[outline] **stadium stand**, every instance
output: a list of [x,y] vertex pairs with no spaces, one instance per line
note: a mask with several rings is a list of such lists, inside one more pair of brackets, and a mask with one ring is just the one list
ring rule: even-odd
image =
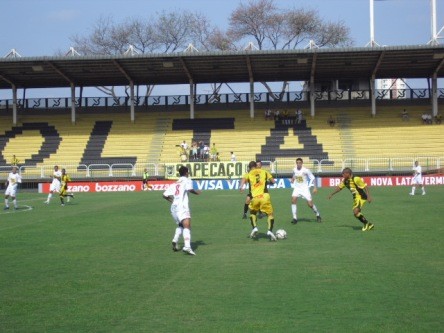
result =
[[[372,118],[368,108],[319,108],[315,117],[306,116],[302,123],[265,120],[260,112],[253,120],[247,110],[197,111],[192,121],[186,112],[146,112],[137,114],[135,123],[131,122],[128,114],[115,113],[105,114],[80,114],[75,125],[71,124],[69,115],[21,115],[17,126],[13,127],[10,117],[1,116],[2,130],[0,134],[0,166],[6,166],[10,163],[9,158],[15,154],[22,164],[27,166],[26,172],[39,176],[39,169],[43,166],[49,170],[56,164],[76,168],[80,165],[101,164],[121,164],[127,176],[129,165],[136,165],[132,172],[139,173],[148,164],[158,164],[170,162],[180,162],[179,145],[184,140],[190,145],[193,140],[203,141],[210,146],[215,142],[221,161],[229,161],[232,150],[240,161],[259,159],[266,161],[291,161],[296,157],[301,157],[308,161],[346,161],[350,159],[373,159],[372,164],[387,170],[387,159],[397,159],[407,170],[411,170],[411,158],[442,155],[442,143],[443,125],[423,125],[421,117],[427,107],[408,107],[410,121],[402,121],[401,114],[403,107],[380,107],[376,116]],[[328,121],[330,115],[336,119],[335,125],[331,127]]]

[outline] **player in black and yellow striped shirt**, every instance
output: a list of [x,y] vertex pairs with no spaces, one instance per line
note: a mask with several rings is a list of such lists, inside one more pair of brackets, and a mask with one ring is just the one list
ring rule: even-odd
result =
[[68,203],[69,201],[69,197],[74,198],[74,194],[68,194],[67,192],[68,188],[68,184],[71,180],[71,179],[67,173],[66,175],[66,170],[64,169],[62,169],[61,183],[60,194],[61,205],[64,206],[64,197],[68,197]]
[[354,215],[357,219],[363,223],[362,231],[369,231],[373,229],[374,225],[367,220],[361,212],[361,210],[366,201],[370,202],[372,201],[367,184],[363,180],[362,178],[357,176],[353,176],[352,170],[349,168],[345,168],[342,172],[343,179],[337,188],[328,197],[330,200],[332,196],[340,191],[345,187],[349,189],[353,196],[353,211]]

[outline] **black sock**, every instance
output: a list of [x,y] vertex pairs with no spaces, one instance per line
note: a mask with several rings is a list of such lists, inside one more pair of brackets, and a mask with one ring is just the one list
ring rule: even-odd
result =
[[363,223],[363,224],[367,224],[368,222],[368,221],[360,212],[358,216],[355,217]]
[[248,204],[244,204],[244,213],[245,215],[248,211],[249,204],[248,206]]

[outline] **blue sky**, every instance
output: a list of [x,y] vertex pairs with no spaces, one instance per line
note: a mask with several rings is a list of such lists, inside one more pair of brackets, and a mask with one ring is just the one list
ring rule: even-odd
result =
[[[96,21],[101,17],[112,16],[116,23],[131,17],[149,17],[157,12],[184,9],[199,12],[210,18],[215,25],[226,28],[230,13],[239,5],[239,0],[214,1],[210,0],[59,0],[0,0],[0,57],[6,56],[14,47],[23,57],[32,56],[50,56],[58,52],[67,52],[71,44],[70,38],[74,35],[88,35]],[[381,45],[411,45],[426,44],[431,38],[430,0],[374,0],[375,24],[375,39]],[[349,26],[356,46],[365,46],[370,39],[369,16],[369,0],[276,0],[276,4],[282,8],[302,7],[316,9],[326,21],[342,20]],[[438,30],[444,25],[444,0],[437,0]],[[169,91],[182,91],[184,87],[159,87],[154,90],[154,94],[173,93]],[[66,96],[70,93],[43,90],[43,94]],[[10,90],[0,90],[0,98],[10,98],[11,94]],[[27,97],[37,96],[42,94],[39,90],[27,90]]]

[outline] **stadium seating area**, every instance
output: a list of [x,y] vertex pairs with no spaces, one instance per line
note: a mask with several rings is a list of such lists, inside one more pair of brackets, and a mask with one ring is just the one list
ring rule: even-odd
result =
[[[56,164],[67,166],[98,164],[135,164],[137,174],[149,163],[180,162],[179,145],[184,140],[190,145],[193,140],[203,141],[210,146],[215,142],[221,161],[229,161],[232,150],[241,162],[256,159],[267,161],[293,160],[297,156],[313,160],[344,160],[352,158],[372,158],[376,159],[427,156],[442,156],[442,141],[444,125],[423,125],[421,115],[429,110],[425,107],[408,107],[410,120],[404,122],[401,116],[402,107],[379,107],[376,117],[371,117],[370,108],[318,109],[316,117],[311,118],[305,109],[302,124],[296,124],[294,120],[284,122],[265,120],[261,112],[254,120],[250,118],[249,110],[223,111],[197,111],[194,119],[190,120],[187,112],[163,112],[137,113],[135,123],[130,122],[129,114],[80,114],[75,125],[71,124],[69,114],[56,115],[20,116],[18,126],[13,127],[10,117],[1,117],[0,145],[3,158],[0,158],[0,166],[9,164],[8,160],[15,154],[22,164],[28,165],[30,171],[35,167],[37,171],[43,164],[47,169]],[[328,119],[331,115],[337,120],[334,126],[329,126]]]

